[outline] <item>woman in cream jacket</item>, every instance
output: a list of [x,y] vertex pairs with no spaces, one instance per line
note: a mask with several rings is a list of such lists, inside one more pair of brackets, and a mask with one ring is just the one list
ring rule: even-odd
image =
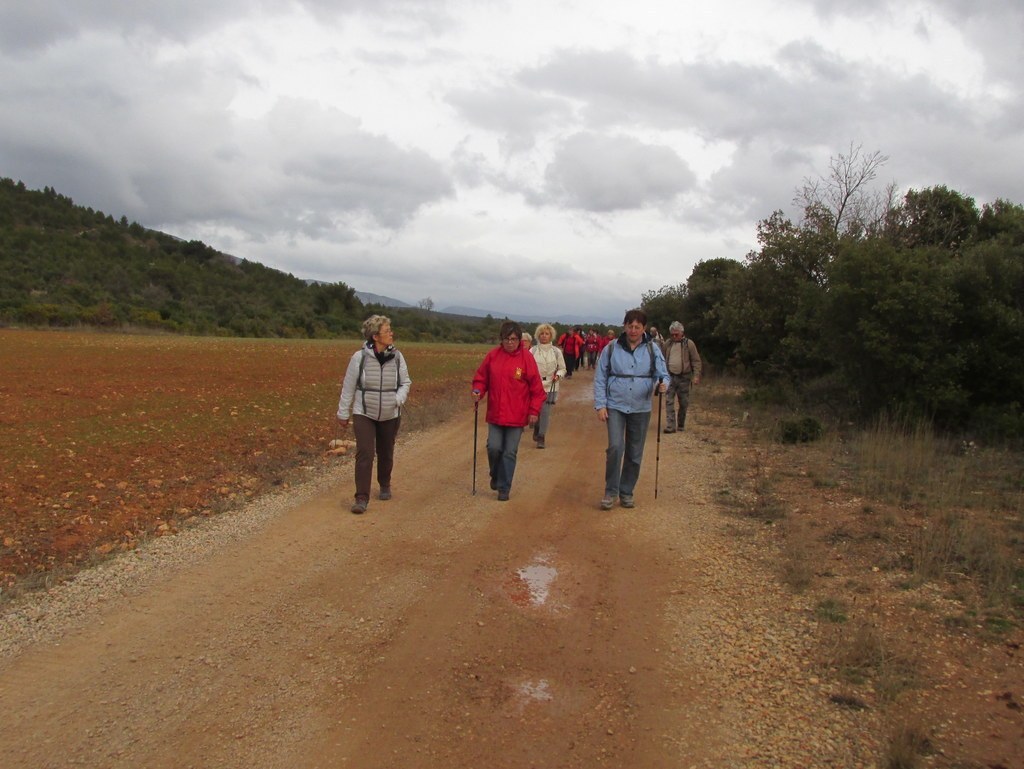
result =
[[537,327],[534,335],[537,342],[531,349],[538,366],[547,395],[538,421],[534,429],[533,438],[539,450],[545,448],[545,439],[550,422],[551,412],[556,402],[560,379],[566,375],[567,371],[563,353],[559,347],[553,344],[555,330],[550,324],[544,323]]

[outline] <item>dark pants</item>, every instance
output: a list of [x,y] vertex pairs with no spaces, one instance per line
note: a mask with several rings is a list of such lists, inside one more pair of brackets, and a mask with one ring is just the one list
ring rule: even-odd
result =
[[571,377],[576,366],[576,355],[565,352],[563,356],[565,361],[567,373],[566,374],[567,377]]
[[356,444],[355,479],[357,500],[369,500],[375,455],[377,462],[377,478],[380,488],[390,487],[394,460],[394,449],[400,425],[400,418],[384,421],[376,421],[362,415],[354,415],[352,421]]
[[[688,398],[691,386],[691,379],[689,374],[671,374],[666,393],[666,428],[671,429],[684,429],[688,405]],[[676,403],[678,399],[678,415],[676,409]]]
[[492,485],[499,491],[510,492],[516,466],[518,449],[524,428],[503,426],[488,424],[487,452]]

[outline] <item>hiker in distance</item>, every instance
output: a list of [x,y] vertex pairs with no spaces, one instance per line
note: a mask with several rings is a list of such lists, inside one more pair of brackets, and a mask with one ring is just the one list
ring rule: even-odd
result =
[[544,449],[553,407],[556,402],[561,378],[566,375],[567,369],[562,350],[554,344],[555,330],[550,324],[544,323],[536,327],[535,334],[537,344],[530,348],[538,367],[545,392],[545,399],[538,422],[534,425],[533,439],[538,449]]
[[521,343],[523,332],[518,323],[507,321],[500,326],[498,347],[488,352],[473,378],[472,393],[476,402],[487,396],[486,420],[488,424],[487,452],[492,490],[498,491],[498,501],[508,501],[516,466],[518,448],[524,427],[537,425],[545,397],[545,391],[535,358]]
[[[684,325],[678,321],[673,321],[669,328],[670,338],[664,342],[663,349],[670,378],[666,392],[667,396],[665,401],[666,419],[665,433],[674,433],[685,429],[686,416],[691,385],[698,385],[701,379],[702,363],[694,342],[685,335]],[[675,408],[678,399],[678,412]]]
[[623,508],[634,508],[634,490],[639,477],[652,406],[653,392],[665,393],[668,374],[661,349],[645,334],[647,316],[641,309],[631,309],[624,316],[624,331],[616,341],[606,346],[598,361],[594,378],[594,405],[599,419],[607,424],[608,444],[606,451],[605,492],[600,504],[601,509],[610,510],[617,497]]
[[337,415],[342,428],[352,425],[356,443],[355,476],[355,500],[351,507],[352,514],[363,514],[368,508],[375,455],[380,501],[392,499],[391,483],[394,460],[394,450],[401,420],[401,409],[410,394],[411,382],[404,357],[393,345],[394,338],[389,318],[373,314],[363,322],[362,327],[365,343],[350,359],[343,382]]
[[579,352],[584,344],[583,338],[578,333],[576,328],[569,328],[559,337],[556,343],[563,351],[563,355],[567,368],[566,378],[571,378],[577,367]]

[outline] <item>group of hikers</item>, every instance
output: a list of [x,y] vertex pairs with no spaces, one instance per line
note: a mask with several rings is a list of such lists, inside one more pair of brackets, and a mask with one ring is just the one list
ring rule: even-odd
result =
[[600,334],[594,329],[585,332],[582,327],[576,326],[564,332],[557,340],[557,346],[563,351],[567,366],[566,378],[571,378],[575,370],[595,367],[598,357],[605,347],[616,339],[616,332],[612,329],[608,329],[606,334]]
[[[543,322],[531,337],[514,321],[504,321],[499,330],[499,344],[487,353],[471,380],[475,413],[486,397],[487,455],[491,488],[500,502],[509,500],[522,433],[529,426],[536,448],[545,449],[553,408],[557,402],[560,380],[571,377],[578,363],[581,342],[593,375],[594,406],[598,419],[607,426],[605,489],[599,508],[610,511],[617,499],[622,508],[634,508],[634,491],[640,472],[655,394],[667,394],[665,434],[684,430],[690,387],[700,382],[702,364],[695,344],[685,336],[683,324],[675,320],[669,327],[669,339],[662,338],[655,327],[647,328],[647,315],[640,308],[626,311],[621,335],[610,329],[589,359],[588,338],[577,327],[555,339],[556,329]],[[350,512],[360,515],[368,510],[375,457],[379,500],[391,499],[391,479],[402,408],[409,395],[411,381],[405,359],[395,347],[389,318],[375,314],[363,322],[364,345],[351,357],[343,380],[337,415],[341,427],[352,426],[356,444],[355,497]]]

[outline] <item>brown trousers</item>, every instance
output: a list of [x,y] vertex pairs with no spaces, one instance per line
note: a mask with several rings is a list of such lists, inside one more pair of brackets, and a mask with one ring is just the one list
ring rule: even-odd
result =
[[385,421],[376,421],[363,415],[354,415],[352,422],[356,443],[355,475],[356,499],[369,500],[373,473],[374,457],[377,461],[377,478],[380,488],[390,487],[394,460],[394,449],[401,421],[400,417]]

